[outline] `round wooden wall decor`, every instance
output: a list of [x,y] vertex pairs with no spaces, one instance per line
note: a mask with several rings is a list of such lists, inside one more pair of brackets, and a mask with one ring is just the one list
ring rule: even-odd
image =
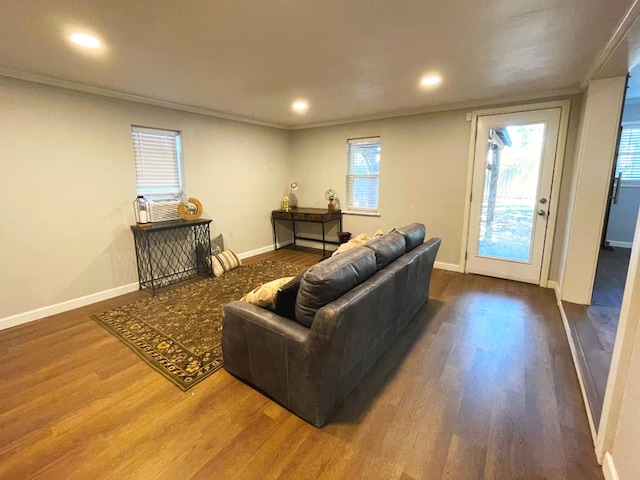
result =
[[181,218],[187,220],[196,220],[202,215],[203,209],[201,202],[195,198],[189,198],[186,203],[180,202],[178,206],[178,211]]

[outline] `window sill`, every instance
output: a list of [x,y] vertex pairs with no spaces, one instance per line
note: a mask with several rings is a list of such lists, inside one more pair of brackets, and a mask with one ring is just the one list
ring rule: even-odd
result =
[[374,217],[381,217],[381,213],[377,212],[369,212],[359,211],[347,210],[341,212],[345,215],[365,216]]

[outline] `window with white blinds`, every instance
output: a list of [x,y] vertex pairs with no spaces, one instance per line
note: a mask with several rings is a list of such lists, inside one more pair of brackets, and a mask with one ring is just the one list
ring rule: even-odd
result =
[[151,200],[176,200],[182,194],[181,150],[180,132],[142,127],[132,126],[132,135],[138,196],[143,195]]
[[380,137],[353,139],[348,140],[347,179],[347,210],[374,213],[378,213],[380,158]]
[[621,185],[633,185],[640,186],[640,124],[633,125],[623,126],[620,143],[616,168],[616,176],[621,173]]

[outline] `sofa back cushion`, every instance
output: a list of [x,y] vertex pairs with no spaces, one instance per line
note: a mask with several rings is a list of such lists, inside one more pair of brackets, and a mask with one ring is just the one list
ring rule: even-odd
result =
[[396,232],[392,232],[375,238],[366,243],[364,247],[368,248],[374,252],[376,259],[377,268],[378,270],[383,268],[396,259],[403,255],[406,251],[406,246],[405,237],[401,234]]
[[303,325],[311,328],[316,311],[325,305],[341,296],[373,275],[377,271],[376,258],[372,250],[364,247],[357,247],[321,262],[311,267],[303,274],[297,296],[295,311],[296,320]]
[[424,225],[419,223],[413,223],[398,229],[396,231],[404,236],[406,243],[406,250],[407,252],[413,249],[424,242],[425,237],[426,233],[426,229]]

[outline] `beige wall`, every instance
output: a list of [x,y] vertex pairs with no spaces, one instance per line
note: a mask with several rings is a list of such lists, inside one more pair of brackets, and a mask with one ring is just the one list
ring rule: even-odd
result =
[[[572,185],[575,172],[575,159],[585,99],[585,95],[571,97],[570,118],[568,128],[562,176],[560,184],[559,200],[556,221],[549,275],[549,279],[559,283],[561,275],[561,270],[564,259],[570,220],[570,207],[572,195]],[[557,188],[557,181],[554,181],[553,189]]]
[[326,205],[324,193],[329,187],[336,191],[340,200],[345,202],[346,174],[346,140],[350,138],[381,136],[381,147],[379,217],[345,216],[343,228],[355,234],[366,232],[371,236],[379,227],[386,231],[416,221],[427,225],[428,235],[442,237],[444,241],[438,258],[440,262],[458,264],[465,203],[465,193],[468,157],[469,127],[464,110],[424,115],[418,115],[377,121],[295,131],[292,135],[292,153],[295,178],[299,184],[298,196],[300,205],[322,207]]
[[562,300],[586,305],[590,303],[598,256],[606,206],[606,202],[620,122],[620,115],[625,89],[625,76],[591,81],[587,92],[573,179],[569,231],[561,283]]
[[[637,405],[640,401],[640,378],[637,374],[640,370],[640,329],[636,329],[633,345],[633,352],[628,367],[629,373],[626,377],[616,430],[611,450],[611,454],[615,462],[616,469],[620,480],[630,480],[637,479],[640,471],[640,458],[638,442],[640,438],[640,410]],[[640,291],[635,290],[632,294],[640,296]]]
[[[212,234],[224,233],[227,246],[240,253],[268,247],[272,242],[269,212],[278,205],[284,186],[294,179],[301,185],[297,193],[300,205],[325,207],[324,191],[332,187],[343,200],[345,192],[346,139],[380,135],[382,144],[380,217],[345,216],[343,229],[355,233],[389,230],[417,220],[427,225],[428,235],[444,238],[438,261],[443,266],[457,267],[460,263],[469,149],[470,122],[465,121],[466,109],[289,132],[102,97],[0,77],[0,129],[4,151],[0,185],[7,199],[0,223],[0,259],[4,269],[0,281],[0,319],[136,283],[137,277],[130,226],[133,220],[131,203],[136,195],[130,132],[131,124],[182,130],[187,194],[200,199],[205,207],[204,217],[213,218]],[[581,96],[573,99],[565,171],[570,170]],[[556,246],[564,243],[562,224],[556,232],[550,278],[557,271]],[[562,187],[559,219],[567,216]]]
[[239,253],[271,245],[269,211],[277,205],[288,167],[289,132],[102,97],[0,77],[0,142],[2,149],[0,168],[0,190],[5,198],[0,215],[0,319],[137,282],[137,276],[132,237],[128,226],[133,223],[132,204],[136,191],[130,131],[131,124],[182,130],[187,193],[204,203],[204,217],[213,218],[212,235],[223,233],[228,246]]
[[640,99],[634,99],[632,100],[627,100],[624,105],[623,116],[622,122],[633,122],[635,123],[640,122]]
[[[354,234],[364,233],[373,234],[379,227],[386,231],[417,220],[427,226],[427,235],[441,237],[443,241],[437,261],[457,267],[460,263],[460,253],[463,239],[463,229],[469,156],[470,122],[465,121],[466,109],[385,119],[374,121],[296,131],[292,132],[292,152],[295,178],[300,185],[298,196],[301,205],[321,207],[325,205],[324,191],[330,188],[336,190],[341,201],[345,198],[346,178],[346,139],[380,135],[381,143],[380,217],[345,216],[343,229]],[[563,180],[560,193],[559,225],[555,235],[550,278],[557,279],[561,257],[555,250],[561,250],[564,241],[572,164],[580,115],[581,96],[572,96],[572,101]]]
[[[640,205],[640,186],[634,185],[625,185],[619,189],[618,199],[617,203],[612,203],[607,228],[606,240],[612,242],[612,246],[629,247],[632,242],[635,231],[636,218],[637,218]],[[640,104],[637,100],[625,101],[622,120],[623,124],[629,122],[640,122]]]
[[[607,479],[618,478],[622,480],[635,480],[640,469],[640,457],[638,453],[638,440],[640,436],[640,411],[637,406],[640,401],[640,378],[637,373],[640,369],[640,235],[635,235],[630,258],[615,344],[611,361],[611,365],[596,442],[596,453],[603,462],[603,468]],[[640,231],[640,220],[636,225],[636,232]]]

